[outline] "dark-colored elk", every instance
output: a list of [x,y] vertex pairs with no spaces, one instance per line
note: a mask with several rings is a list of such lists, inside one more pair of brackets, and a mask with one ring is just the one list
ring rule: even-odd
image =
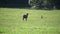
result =
[[27,22],[28,14],[29,13],[27,13],[23,15],[23,20],[26,20]]

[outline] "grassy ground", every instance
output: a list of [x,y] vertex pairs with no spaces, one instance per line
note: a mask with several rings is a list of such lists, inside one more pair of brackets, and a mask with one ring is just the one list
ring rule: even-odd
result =
[[[27,9],[23,9],[9,8],[0,8],[0,34],[60,34],[60,10],[37,10]],[[25,13],[28,12],[29,14],[28,21],[23,21],[22,19],[22,15]],[[41,16],[42,14],[43,18],[41,20]]]

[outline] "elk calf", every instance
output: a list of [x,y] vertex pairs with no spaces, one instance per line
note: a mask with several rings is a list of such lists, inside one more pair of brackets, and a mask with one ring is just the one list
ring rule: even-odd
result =
[[23,15],[23,20],[26,20],[27,22],[28,14],[29,13],[27,13]]

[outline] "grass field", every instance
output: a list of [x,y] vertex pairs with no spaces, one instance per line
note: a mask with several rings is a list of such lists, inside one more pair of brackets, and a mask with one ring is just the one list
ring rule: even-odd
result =
[[[23,9],[9,8],[0,8],[0,34],[60,34],[60,10],[41,10],[27,9]],[[27,21],[23,21],[22,19],[22,15],[27,12],[28,14],[29,12],[29,16]],[[43,18],[41,20],[41,16],[42,14]]]

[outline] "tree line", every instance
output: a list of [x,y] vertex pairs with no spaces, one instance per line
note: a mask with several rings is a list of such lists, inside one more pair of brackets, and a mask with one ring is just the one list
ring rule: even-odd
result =
[[45,9],[60,9],[60,0],[0,0],[0,7],[15,7],[22,8],[27,7],[32,8]]
[[60,9],[60,4],[59,6],[60,2],[59,3],[60,0],[29,0],[29,6],[30,4],[31,8],[35,8],[46,9]]

